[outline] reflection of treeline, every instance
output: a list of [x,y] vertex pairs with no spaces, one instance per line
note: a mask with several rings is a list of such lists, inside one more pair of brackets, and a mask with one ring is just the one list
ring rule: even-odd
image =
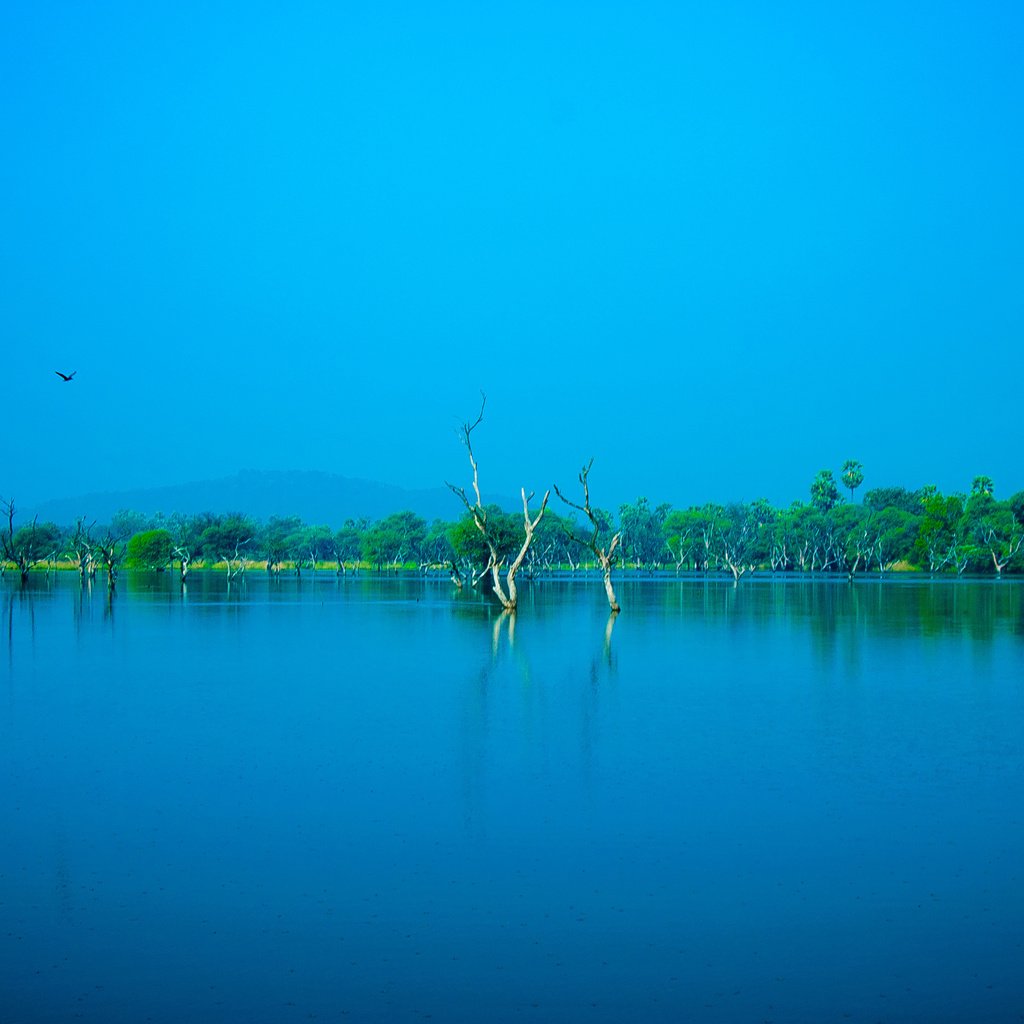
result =
[[[1016,586],[950,585],[950,580],[929,580],[918,575],[900,578],[904,585],[848,586],[834,578],[764,577],[761,584],[735,587],[723,579],[702,582],[691,578],[681,585],[661,587],[645,600],[658,602],[665,611],[681,615],[686,621],[775,631],[780,621],[790,621],[795,632],[810,631],[821,654],[842,652],[852,659],[858,655],[865,633],[884,633],[887,637],[964,636],[987,643],[1000,631],[1024,638],[1024,588]],[[640,603],[641,597],[626,583],[622,584],[623,602]]]
[[[941,494],[934,486],[911,491],[897,486],[868,490],[860,504],[844,500],[830,471],[821,471],[812,483],[810,501],[776,509],[765,500],[724,505],[709,503],[684,509],[651,505],[645,497],[619,507],[618,515],[594,509],[601,544],[620,531],[619,564],[631,568],[727,573],[736,579],[751,571],[854,574],[912,568],[936,574],[1019,572],[1024,561],[1024,491],[997,501],[989,477],[976,477],[970,493]],[[339,528],[305,523],[297,516],[258,521],[243,513],[155,514],[121,511],[99,528],[83,519],[68,527],[32,522],[15,529],[10,515],[3,536],[3,560],[22,569],[71,562],[83,572],[125,564],[138,568],[179,567],[184,576],[195,565],[226,565],[230,574],[258,565],[272,573],[330,568],[336,571],[445,570],[476,580],[491,555],[470,512],[455,520],[429,522],[411,511],[397,512],[377,521],[346,519]],[[584,568],[594,556],[577,542],[582,527],[575,512],[564,516],[549,507],[538,525],[523,566],[525,574]],[[489,530],[503,556],[516,550],[524,538],[523,514],[487,507]],[[845,472],[847,487],[857,475]]]

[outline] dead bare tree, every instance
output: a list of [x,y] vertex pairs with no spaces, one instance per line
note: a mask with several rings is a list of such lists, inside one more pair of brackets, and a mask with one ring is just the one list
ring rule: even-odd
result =
[[92,550],[94,543],[91,536],[91,530],[95,522],[86,527],[84,517],[79,517],[76,521],[75,529],[68,541],[68,549],[79,571],[80,578],[83,582],[87,577],[92,578],[95,573],[95,561]]
[[107,585],[108,593],[112,593],[115,588],[119,568],[126,555],[127,545],[123,536],[108,530],[102,539],[94,543],[94,550],[98,558],[98,562],[107,570]]
[[13,523],[16,510],[14,500],[1,499],[0,504],[7,519],[7,529],[0,536],[0,571],[6,572],[9,563],[13,563],[19,568],[23,584],[27,577],[27,568],[17,556],[16,548],[14,542],[14,530]]
[[242,549],[250,543],[251,537],[235,542],[233,553],[229,553],[226,547],[223,554],[218,554],[218,561],[225,561],[227,572],[227,580],[229,584],[239,576],[244,577],[247,563]]
[[37,533],[37,521],[35,517],[27,527],[20,528],[16,536],[13,524],[16,513],[14,499],[8,500],[0,499],[0,508],[6,516],[7,522],[6,531],[0,533],[0,559],[3,563],[4,571],[9,562],[14,564],[19,571],[21,584],[27,581],[29,572],[34,565],[43,560],[45,554],[38,550]]
[[180,565],[180,583],[186,584],[191,565],[192,557],[189,547],[185,544],[177,545],[173,548],[173,554],[178,557]]
[[612,613],[617,613],[621,610],[612,584],[611,573],[615,558],[615,552],[621,539],[621,530],[615,533],[607,547],[601,543],[600,535],[602,527],[591,506],[589,494],[589,475],[593,462],[593,458],[580,471],[578,478],[583,488],[584,500],[582,505],[572,501],[564,496],[556,484],[554,488],[557,495],[564,503],[584,514],[592,525],[592,534],[588,537],[580,537],[565,526],[566,531],[572,540],[592,551],[602,571],[604,586]]
[[546,490],[536,517],[530,515],[529,504],[535,492],[526,493],[525,488],[521,488],[524,525],[524,540],[518,552],[509,564],[503,586],[500,573],[505,563],[505,556],[500,552],[494,536],[494,531],[489,528],[487,511],[482,503],[479,481],[478,465],[472,446],[472,433],[482,420],[487,397],[483,394],[479,413],[475,421],[463,423],[459,430],[459,436],[467,451],[472,471],[474,500],[470,501],[464,488],[446,482],[447,486],[463,503],[470,514],[486,545],[489,555],[485,572],[490,570],[494,594],[506,611],[515,611],[518,600],[516,577],[530,547],[537,527],[543,518],[551,492]]

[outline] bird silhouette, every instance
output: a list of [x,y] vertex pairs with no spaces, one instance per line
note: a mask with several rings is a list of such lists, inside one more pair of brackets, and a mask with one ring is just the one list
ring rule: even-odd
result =
[[54,371],[64,382],[68,382],[72,380],[77,372],[78,371],[73,371],[69,374],[65,374],[59,371]]

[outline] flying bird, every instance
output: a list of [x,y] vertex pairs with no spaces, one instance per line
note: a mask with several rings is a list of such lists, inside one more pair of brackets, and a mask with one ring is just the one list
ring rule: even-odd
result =
[[65,374],[59,371],[54,371],[64,382],[68,382],[72,380],[77,372],[77,369],[69,374]]

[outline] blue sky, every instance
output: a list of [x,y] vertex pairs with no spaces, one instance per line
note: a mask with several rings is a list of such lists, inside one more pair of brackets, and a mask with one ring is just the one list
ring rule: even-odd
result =
[[[0,17],[0,275],[0,329],[5,417],[0,442],[0,494],[25,503],[84,491],[164,484],[254,469],[311,468],[420,487],[467,478],[455,427],[489,394],[477,445],[485,494],[573,483],[580,464],[595,455],[594,500],[611,505],[643,494],[682,505],[708,499],[804,499],[814,472],[854,456],[865,464],[866,486],[935,483],[945,490],[968,488],[975,473],[991,474],[1002,496],[1024,487],[1020,450],[1024,309],[1022,9],[1008,3],[723,4],[52,4],[7,5]],[[73,384],[60,384],[55,369],[78,369]]]

